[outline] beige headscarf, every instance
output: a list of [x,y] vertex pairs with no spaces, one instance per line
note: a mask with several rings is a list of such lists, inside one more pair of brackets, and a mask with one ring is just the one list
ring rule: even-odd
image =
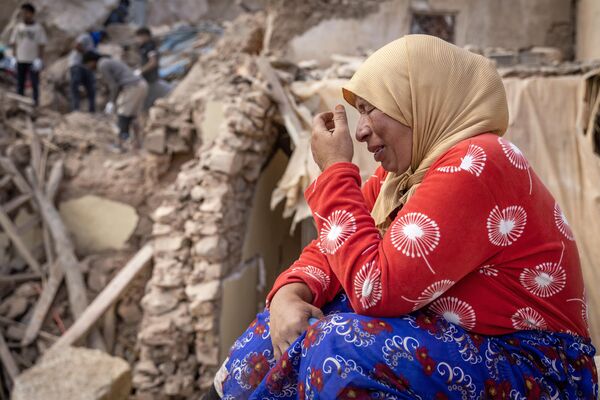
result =
[[407,35],[386,45],[375,52],[363,63],[343,90],[344,98],[354,107],[356,96],[360,96],[392,118],[413,129],[412,157],[411,166],[407,171],[388,174],[372,211],[372,216],[380,230],[385,231],[390,224],[389,215],[408,200],[416,190],[432,163],[450,148],[462,140],[487,132],[503,135],[508,125],[508,107],[503,83],[492,62],[484,57],[460,48],[435,37],[426,35]]

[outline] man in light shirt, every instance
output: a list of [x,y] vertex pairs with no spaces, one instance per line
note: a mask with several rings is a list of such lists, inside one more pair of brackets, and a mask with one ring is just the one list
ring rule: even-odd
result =
[[17,24],[13,30],[10,39],[10,43],[13,48],[13,52],[17,62],[17,93],[24,96],[25,90],[25,85],[28,75],[31,83],[35,105],[39,105],[39,74],[43,66],[43,59],[44,47],[47,42],[46,34],[42,26],[35,21],[35,8],[31,3],[26,3],[21,6],[21,15],[22,21]]

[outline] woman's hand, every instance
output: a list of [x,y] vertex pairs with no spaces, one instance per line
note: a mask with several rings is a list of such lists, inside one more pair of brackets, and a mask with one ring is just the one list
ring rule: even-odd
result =
[[292,283],[281,287],[272,298],[270,306],[270,332],[275,358],[277,361],[281,356],[302,333],[307,330],[309,326],[308,319],[312,317],[318,318],[322,318],[323,314],[320,309],[310,304],[312,294],[306,284],[302,283]]
[[345,109],[340,105],[336,105],[334,112],[326,112],[318,114],[313,120],[311,143],[313,157],[319,168],[323,171],[336,162],[351,162],[353,155],[353,145],[349,130]]

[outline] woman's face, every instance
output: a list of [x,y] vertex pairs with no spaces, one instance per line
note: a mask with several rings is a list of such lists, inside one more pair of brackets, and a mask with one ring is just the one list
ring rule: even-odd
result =
[[356,133],[356,139],[360,142],[365,142],[369,151],[374,154],[375,161],[380,162],[382,166],[386,171],[398,173],[402,173],[408,169],[411,163],[412,153],[412,129],[400,123],[376,108],[368,102],[362,98],[357,96],[355,107],[358,111],[360,115],[357,126]]

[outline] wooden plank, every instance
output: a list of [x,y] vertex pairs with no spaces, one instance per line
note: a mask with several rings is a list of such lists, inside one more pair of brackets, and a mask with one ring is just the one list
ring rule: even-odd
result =
[[64,277],[64,272],[56,262],[49,267],[49,277],[35,306],[30,320],[28,324],[21,342],[21,346],[26,346],[32,343],[36,339],[44,321]]
[[0,359],[3,365],[10,378],[13,382],[20,372],[4,338],[3,334],[0,333]]
[[3,209],[6,214],[9,214],[20,207],[32,198],[30,194],[21,194],[2,206]]
[[[78,320],[86,310],[88,303],[87,293],[82,271],[79,267],[79,263],[75,255],[74,245],[70,239],[68,232],[57,210],[53,204],[37,185],[35,176],[32,169],[28,167],[27,176],[31,183],[33,194],[43,220],[48,227],[54,241],[56,257],[58,263],[64,271],[67,285],[70,308],[74,318]],[[103,341],[98,331],[94,330],[91,337],[93,347],[104,349]]]
[[286,95],[277,75],[266,58],[260,56],[256,58],[256,63],[261,73],[271,87],[274,99],[278,104],[279,110],[282,115],[286,129],[295,145],[298,145],[301,137],[305,136],[301,122],[291,106],[289,98]]
[[48,198],[51,202],[53,202],[63,177],[63,167],[64,163],[62,159],[58,159],[53,165],[50,172],[48,180],[46,183],[45,191]]
[[20,173],[14,164],[12,160],[6,157],[0,157],[0,165],[6,172],[8,174],[12,175],[13,181],[17,187],[21,192],[21,193],[26,194],[31,192],[29,185],[25,179]]
[[9,175],[6,175],[0,179],[0,188],[2,188],[6,186],[12,179]]
[[0,284],[15,283],[20,283],[34,280],[38,280],[42,279],[42,275],[35,273],[19,273],[21,274],[0,275]]
[[[11,319],[1,316],[0,317],[0,325],[8,326],[13,325],[21,332],[25,332],[26,325],[18,321],[15,321]],[[44,331],[40,331],[39,336],[51,342],[54,342],[58,340],[58,337],[54,335]]]
[[39,274],[43,273],[42,272],[41,267],[38,262],[33,256],[21,238],[18,234],[17,229],[3,209],[0,209],[0,224],[21,256],[33,270]]
[[72,345],[84,336],[98,321],[109,307],[116,302],[121,294],[129,284],[137,275],[145,267],[152,257],[153,251],[151,244],[145,244],[117,274],[105,288],[98,295],[86,310],[52,347],[55,348]]

